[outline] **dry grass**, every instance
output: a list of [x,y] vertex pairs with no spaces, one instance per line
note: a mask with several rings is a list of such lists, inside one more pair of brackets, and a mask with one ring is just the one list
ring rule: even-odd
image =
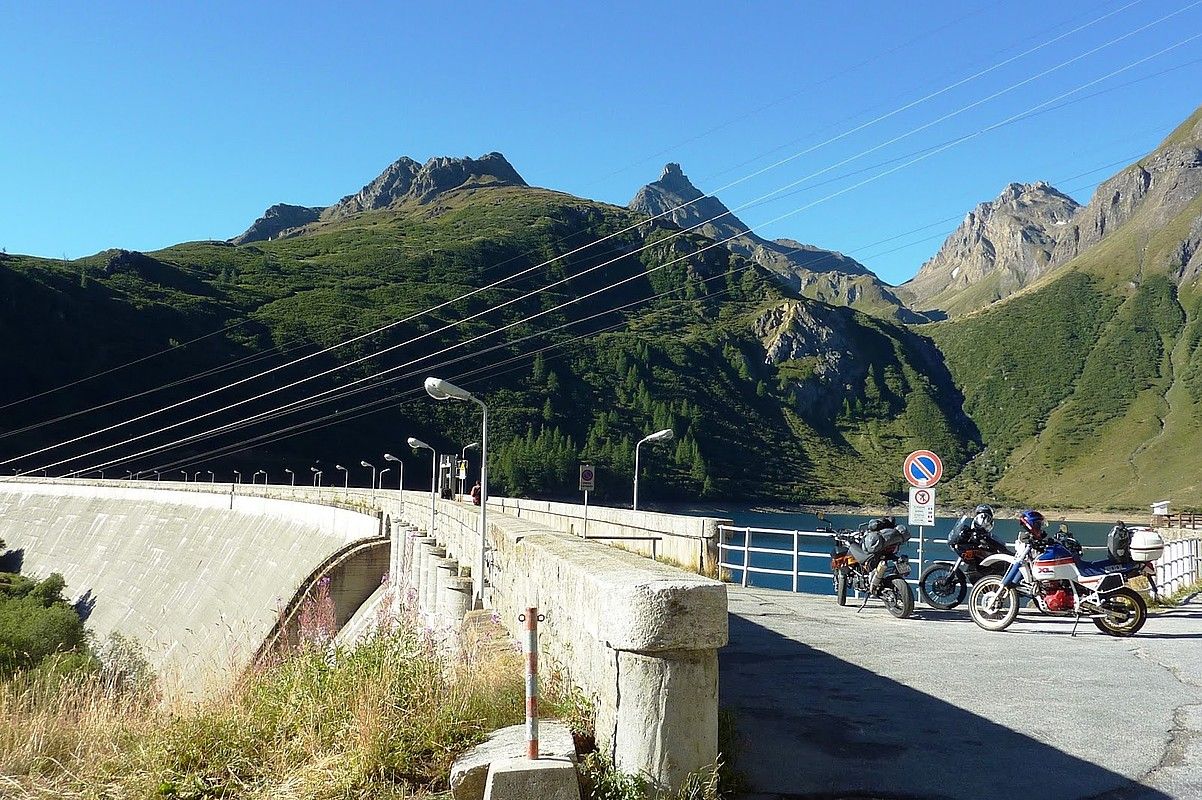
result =
[[412,629],[377,636],[353,650],[337,650],[309,642],[251,671],[236,685],[198,705],[164,705],[152,691],[123,689],[92,675],[56,677],[47,671],[19,676],[0,685],[0,796],[18,798],[400,798],[429,796],[443,790],[453,757],[492,729],[521,721],[524,709],[521,659],[514,651],[494,650],[481,660],[448,661],[437,654],[427,636]]

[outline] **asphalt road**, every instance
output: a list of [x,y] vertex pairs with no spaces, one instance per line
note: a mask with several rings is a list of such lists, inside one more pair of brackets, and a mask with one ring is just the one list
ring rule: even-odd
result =
[[1202,799],[1202,601],[1152,615],[1139,635],[1124,639],[1103,635],[1086,619],[1071,638],[1072,621],[1024,612],[1007,632],[991,633],[977,627],[962,608],[944,613],[920,606],[910,620],[894,620],[877,600],[857,614],[855,605],[839,608],[832,597],[730,587],[730,644],[720,652],[721,706],[734,712],[741,742],[735,766],[745,774],[756,798],[1020,798],[1024,800],[1127,800]]

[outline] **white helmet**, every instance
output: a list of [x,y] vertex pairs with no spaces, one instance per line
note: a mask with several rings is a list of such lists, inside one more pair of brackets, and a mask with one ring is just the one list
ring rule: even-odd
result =
[[974,509],[973,526],[986,532],[991,532],[994,521],[993,509],[988,505],[979,505]]

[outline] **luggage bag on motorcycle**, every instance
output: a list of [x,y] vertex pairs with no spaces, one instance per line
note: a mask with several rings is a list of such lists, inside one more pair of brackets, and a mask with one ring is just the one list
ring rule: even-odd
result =
[[[896,526],[891,518],[883,518],[869,523],[868,529],[863,538],[862,547],[869,555],[877,555],[896,545],[904,544],[911,537],[906,526]],[[888,524],[881,524],[887,519]]]

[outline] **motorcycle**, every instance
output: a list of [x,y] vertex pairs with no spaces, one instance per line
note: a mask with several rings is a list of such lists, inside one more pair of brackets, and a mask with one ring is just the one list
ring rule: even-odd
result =
[[[1006,629],[1016,618],[1021,604],[1020,595],[1032,597],[1041,612],[1051,616],[1074,616],[1073,636],[1082,616],[1090,619],[1101,632],[1114,636],[1131,636],[1142,628],[1147,618],[1147,606],[1142,596],[1127,585],[1127,579],[1137,574],[1148,575],[1152,570],[1151,563],[1163,554],[1163,542],[1154,531],[1143,529],[1134,531],[1119,523],[1107,538],[1112,558],[1099,562],[1088,562],[1081,559],[1080,550],[1062,525],[1059,537],[1019,537],[1014,556],[998,554],[985,559],[981,566],[1008,565],[1004,575],[986,575],[974,585],[969,596],[969,612],[975,623],[986,630],[997,631]],[[1125,537],[1130,544],[1125,554],[1116,544]]]
[[1008,548],[985,531],[973,526],[971,516],[966,514],[953,527],[948,536],[948,544],[957,557],[955,561],[936,561],[924,569],[919,580],[919,593],[923,600],[934,608],[949,610],[963,602],[970,587],[987,574],[1003,575],[1007,567],[995,562],[987,567],[982,563],[991,556],[1010,553]]
[[848,587],[863,594],[864,600],[857,612],[863,609],[870,597],[878,597],[883,601],[890,614],[898,618],[906,618],[912,613],[914,602],[913,592],[905,579],[911,570],[907,556],[900,554],[900,547],[909,540],[909,530],[904,526],[896,526],[891,518],[883,518],[860,526],[858,530],[830,531],[835,534],[831,565],[836,601],[841,606],[846,605]]

